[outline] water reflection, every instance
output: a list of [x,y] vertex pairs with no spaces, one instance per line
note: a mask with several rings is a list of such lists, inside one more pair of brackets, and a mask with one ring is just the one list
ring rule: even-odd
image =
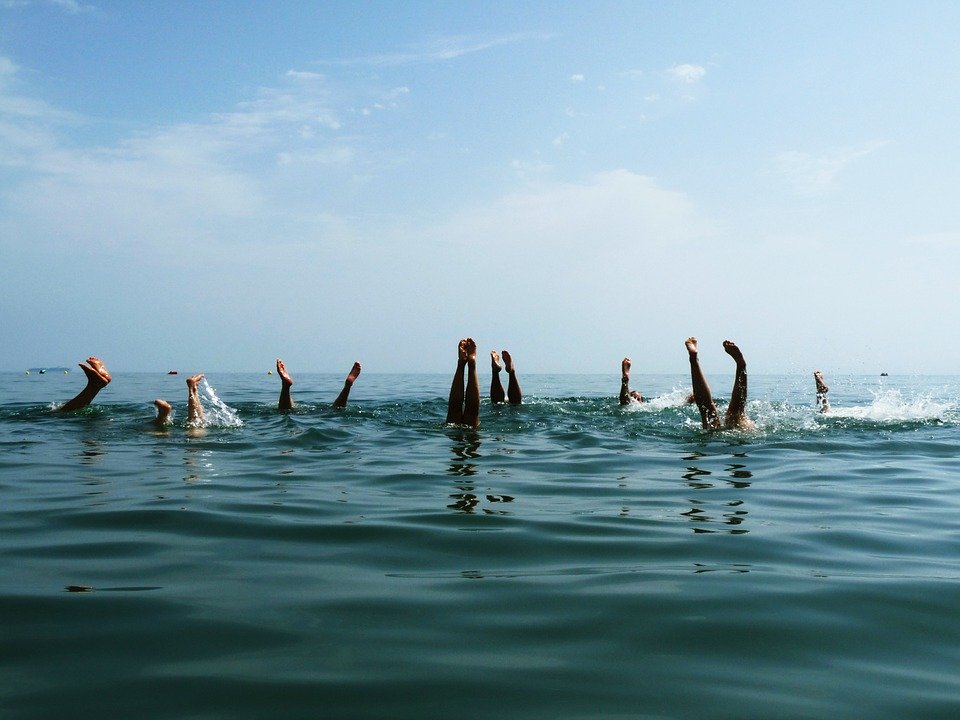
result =
[[481,494],[472,478],[479,473],[479,466],[475,461],[481,458],[479,450],[481,443],[479,434],[472,430],[457,430],[451,437],[454,442],[452,448],[453,458],[447,468],[447,473],[463,479],[454,485],[454,492],[448,496],[452,502],[446,507],[463,513],[472,514],[479,510],[486,514],[510,514],[500,508],[481,506],[484,502],[491,505],[511,502],[515,499],[511,495],[495,494]]
[[107,453],[103,442],[97,438],[89,437],[81,439],[81,448],[78,456],[82,464],[91,465],[98,463],[101,457]]
[[185,447],[184,461],[183,463],[187,470],[187,474],[182,478],[185,482],[190,483],[209,482],[209,476],[215,476],[214,466],[210,459],[212,455],[212,451],[208,450],[203,450],[189,445]]
[[448,468],[447,473],[459,476],[471,476],[477,474],[478,470],[477,464],[472,461],[481,458],[479,450],[481,444],[479,436],[475,431],[458,431],[453,437],[454,443],[452,448],[453,459]]
[[[699,453],[694,453],[683,458],[684,462],[698,462],[687,466],[681,476],[686,484],[698,493],[687,499],[691,507],[680,514],[695,525],[692,529],[694,533],[709,533],[726,532],[730,534],[745,534],[750,531],[742,526],[748,514],[743,497],[727,498],[718,502],[716,493],[724,489],[747,490],[751,485],[752,473],[744,462],[732,462],[726,463],[721,474],[702,466],[711,459]],[[738,460],[747,460],[747,453],[736,453],[732,456]]]

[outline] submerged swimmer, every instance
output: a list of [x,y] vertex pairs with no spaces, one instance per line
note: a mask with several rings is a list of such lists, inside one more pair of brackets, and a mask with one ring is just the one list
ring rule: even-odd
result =
[[621,405],[627,405],[632,401],[643,402],[646,400],[639,391],[634,390],[630,390],[629,384],[632,361],[626,357],[622,360],[621,367],[622,372],[619,399]]
[[[290,410],[293,406],[290,390],[293,381],[282,360],[278,358],[276,362],[277,373],[281,379],[281,389],[278,404],[278,408],[282,411]],[[333,403],[333,407],[338,408],[346,407],[351,388],[354,382],[361,373],[361,365],[358,361],[354,363],[344,382],[344,386]]]
[[[490,392],[490,399],[493,404],[500,404],[506,400],[509,404],[522,404],[522,392],[516,374],[511,354],[505,349],[500,355],[495,351],[491,351],[491,366],[492,372]],[[502,368],[501,363],[501,354],[508,377],[508,387],[505,395],[499,374]]]
[[816,386],[816,401],[819,408],[819,412],[824,413],[828,412],[830,409],[830,405],[827,396],[829,388],[824,382],[822,374],[820,370],[816,370],[813,374]]
[[[188,392],[187,401],[187,424],[193,434],[202,435],[206,422],[205,413],[198,390],[199,382],[204,378],[204,374],[198,373],[185,380]],[[169,402],[158,398],[153,402],[157,409],[157,415],[154,419],[154,425],[162,428],[172,423],[172,407]]]
[[[188,391],[188,424],[197,427],[204,425],[205,416],[197,388],[200,380],[204,378],[204,374],[196,374],[186,380]],[[172,405],[168,402],[159,398],[153,401],[158,413],[153,423],[161,428],[172,423]]]
[[[466,425],[475,428],[479,427],[480,390],[476,367],[476,355],[477,349],[476,342],[471,338],[464,338],[459,341],[458,348],[458,360],[449,395],[446,423]],[[464,369],[467,369],[466,391],[464,385]]]
[[747,396],[747,381],[746,364],[741,351],[736,344],[728,340],[723,341],[723,349],[736,361],[736,373],[731,396],[722,425],[706,379],[699,364],[697,339],[691,336],[685,342],[689,357],[694,400],[700,412],[703,428],[711,430],[723,429],[752,429],[755,425],[745,413],[745,407]]
[[69,412],[87,406],[105,386],[111,382],[112,378],[100,359],[90,356],[85,363],[79,363],[79,367],[84,371],[87,379],[87,385],[73,398],[56,409],[60,412]]
[[[621,367],[621,381],[619,399],[620,405],[627,405],[634,401],[643,403],[649,402],[649,398],[645,397],[638,391],[630,389],[630,372],[632,367],[632,363],[631,359],[627,357],[622,360]],[[695,401],[694,393],[689,393],[683,401],[687,404],[693,404]]]

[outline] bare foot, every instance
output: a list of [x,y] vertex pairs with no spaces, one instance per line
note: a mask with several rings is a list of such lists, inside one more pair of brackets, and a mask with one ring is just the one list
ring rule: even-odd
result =
[[823,379],[822,372],[819,370],[815,370],[813,374],[815,380],[817,393],[825,393],[829,391],[829,387],[825,383]]
[[345,380],[346,385],[352,385],[361,372],[361,365],[357,360],[353,365],[351,370]]
[[490,352],[491,358],[491,367],[493,372],[499,372],[502,368],[499,354],[495,350]]
[[738,366],[742,366],[746,364],[741,351],[733,341],[725,340],[723,343],[723,347],[726,353],[734,359]]
[[288,386],[292,386],[293,382],[292,378],[287,371],[284,364],[282,360],[278,358],[276,362],[276,367],[278,375],[280,376],[283,384]]
[[509,373],[513,373],[515,369],[514,366],[511,354],[506,350],[502,350],[502,355],[504,362],[505,369]]
[[198,383],[205,376],[201,373],[193,376],[187,379],[186,383],[190,392],[196,392]]
[[622,376],[629,377],[630,370],[632,366],[632,361],[628,358],[625,357],[622,361]]
[[466,363],[468,358],[467,350],[467,346],[468,338],[464,338],[459,341],[458,346],[458,362],[462,363]]
[[172,407],[168,402],[162,399],[157,399],[153,402],[157,409],[157,413],[156,422],[159,424],[166,424],[170,422]]
[[90,356],[87,360],[87,364],[79,363],[80,368],[83,370],[89,383],[101,388],[111,382],[112,378],[100,359]]
[[475,363],[476,359],[477,347],[476,342],[471,338],[467,338],[462,341],[460,346],[461,350],[461,357],[464,357],[468,363]]
[[696,358],[698,353],[698,343],[696,337],[691,336],[685,341],[685,345],[688,352],[691,358]]

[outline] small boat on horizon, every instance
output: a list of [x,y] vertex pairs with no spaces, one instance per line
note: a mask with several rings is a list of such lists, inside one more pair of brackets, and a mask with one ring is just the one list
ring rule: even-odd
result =
[[179,372],[175,370],[171,370],[166,374],[171,375],[177,375],[178,373]]

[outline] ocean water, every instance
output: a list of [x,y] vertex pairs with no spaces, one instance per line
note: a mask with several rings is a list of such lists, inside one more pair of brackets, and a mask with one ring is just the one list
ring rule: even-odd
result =
[[[187,429],[184,376],[118,373],[93,406],[64,417],[48,411],[80,390],[84,378],[77,372],[0,376],[0,718],[20,718],[957,718],[960,712],[960,377],[828,377],[834,413],[817,415],[811,376],[751,376],[749,411],[757,431],[704,433],[694,408],[681,404],[689,378],[635,374],[633,385],[656,400],[623,408],[616,403],[619,375],[525,375],[523,407],[492,407],[484,400],[477,432],[443,425],[450,376],[363,374],[343,412],[329,408],[343,376],[297,375],[292,413],[277,413],[277,376],[209,373],[204,397],[210,425],[200,434]],[[165,432],[151,426],[152,400],[160,395],[175,404],[175,424]],[[710,377],[718,399],[728,394],[732,377]]]

